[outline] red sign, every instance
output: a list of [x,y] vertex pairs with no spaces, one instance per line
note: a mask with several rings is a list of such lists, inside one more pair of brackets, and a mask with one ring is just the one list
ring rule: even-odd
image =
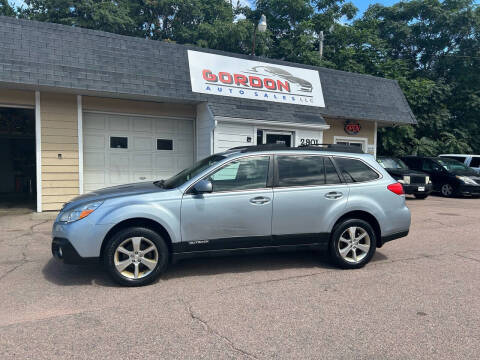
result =
[[344,129],[347,134],[351,135],[355,135],[359,133],[361,129],[361,128],[360,124],[358,122],[346,121],[345,124]]

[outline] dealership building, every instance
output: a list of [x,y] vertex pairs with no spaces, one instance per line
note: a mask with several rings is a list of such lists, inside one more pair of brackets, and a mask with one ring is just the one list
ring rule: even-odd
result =
[[349,144],[360,147],[366,152],[376,155],[377,128],[399,124],[415,124],[416,120],[397,82],[393,80],[264,58],[241,55],[54,24],[0,17],[0,205],[29,201],[37,211],[59,210],[63,204],[79,194],[104,187],[169,177],[201,158],[237,146],[277,143],[293,146],[328,143]]

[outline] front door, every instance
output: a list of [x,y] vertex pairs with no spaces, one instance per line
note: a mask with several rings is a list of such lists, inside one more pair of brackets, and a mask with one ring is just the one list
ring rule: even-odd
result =
[[200,195],[196,195],[188,192],[184,196],[182,201],[181,216],[182,243],[177,251],[196,251],[263,246],[270,244],[273,193],[269,183],[270,156],[252,156],[234,160],[230,162],[206,177],[213,184],[213,192]]

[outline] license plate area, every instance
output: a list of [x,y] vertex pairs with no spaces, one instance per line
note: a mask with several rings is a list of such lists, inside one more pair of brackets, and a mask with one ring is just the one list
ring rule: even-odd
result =
[[425,187],[423,186],[419,186],[418,189],[418,191],[425,191]]

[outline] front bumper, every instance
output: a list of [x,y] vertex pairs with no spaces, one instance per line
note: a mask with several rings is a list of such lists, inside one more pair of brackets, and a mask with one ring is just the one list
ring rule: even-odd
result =
[[54,258],[66,264],[79,264],[95,262],[99,261],[99,257],[81,257],[75,249],[68,239],[55,237],[52,241],[51,248]]
[[[433,189],[432,183],[428,183],[430,184],[402,184],[404,189],[405,194],[423,194],[427,195],[431,193]],[[423,190],[420,189],[424,188],[423,189]]]
[[480,196],[480,186],[478,185],[472,185],[462,184],[464,185],[460,185],[458,189],[458,193],[462,195],[473,196]]

